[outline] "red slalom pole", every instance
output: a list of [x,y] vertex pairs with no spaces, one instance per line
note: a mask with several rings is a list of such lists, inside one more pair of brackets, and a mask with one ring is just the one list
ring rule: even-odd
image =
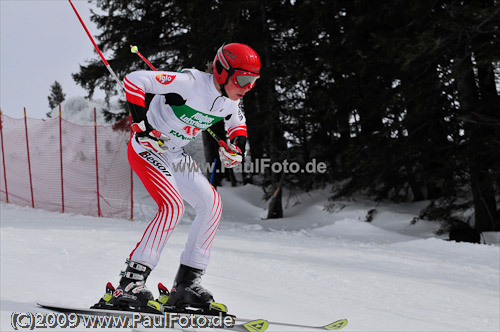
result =
[[138,51],[138,48],[139,47],[130,45],[132,54],[133,53],[136,53],[153,71],[159,71]]
[[[114,72],[107,61],[95,42],[93,38],[87,28],[73,4],[71,0],[68,0],[79,20],[90,39],[105,65],[108,70],[115,79],[120,85],[124,90],[124,86],[123,84]],[[138,51],[137,46],[131,46],[131,52],[137,54],[142,60],[146,62],[151,69],[155,71],[159,71]],[[224,147],[228,152],[229,150],[227,145],[224,141],[217,137],[217,135],[209,128],[206,129],[210,134],[216,140],[220,146]]]
[[119,84],[123,87],[123,84],[115,73],[112,69],[102,53],[97,45],[94,40],[87,28],[73,4],[71,0],[68,0],[74,11],[81,24],[91,41],[100,56],[106,67],[111,74]]

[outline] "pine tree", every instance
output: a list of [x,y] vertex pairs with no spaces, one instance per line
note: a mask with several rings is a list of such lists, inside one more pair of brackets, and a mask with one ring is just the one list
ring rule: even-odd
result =
[[[264,157],[278,163],[288,160],[303,165],[312,159],[328,163],[329,172],[322,174],[290,174],[276,173],[254,174],[256,183],[261,185],[267,199],[273,198],[269,208],[269,218],[282,216],[281,189],[286,187],[290,192],[313,189],[324,184],[341,182],[342,186],[335,196],[364,192],[393,200],[430,200],[450,202],[448,211],[457,210],[453,203],[459,197],[466,198],[476,211],[476,228],[481,230],[498,229],[499,212],[495,206],[495,194],[500,193],[500,161],[499,97],[495,75],[498,69],[500,44],[498,40],[500,4],[499,0],[477,0],[466,2],[454,0],[408,2],[401,0],[382,0],[375,4],[352,0],[222,1],[217,2],[169,0],[99,0],[98,5],[107,15],[94,14],[92,18],[103,31],[97,38],[102,50],[110,54],[108,61],[120,77],[133,70],[148,68],[129,51],[129,45],[139,43],[143,54],[161,70],[174,70],[191,67],[203,69],[206,61],[212,61],[216,50],[222,43],[241,42],[252,46],[262,58],[262,75],[252,92],[245,96],[244,104],[252,163]],[[73,78],[92,95],[95,88],[101,88],[113,94],[120,90],[97,58],[81,68]],[[217,155],[217,144],[205,144],[211,158]]]
[[[57,81],[55,81],[50,87],[51,94],[48,96],[49,106],[51,110],[53,109],[62,103],[65,99],[66,94],[64,93],[61,84]],[[51,117],[51,113],[50,110],[47,114],[48,117]]]

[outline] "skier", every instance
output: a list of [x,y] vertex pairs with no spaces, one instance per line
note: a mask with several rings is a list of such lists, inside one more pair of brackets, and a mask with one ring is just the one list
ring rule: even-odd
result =
[[[130,165],[158,206],[158,211],[127,260],[127,267],[121,274],[119,285],[107,301],[118,307],[140,310],[152,308],[161,312],[162,308],[145,285],[146,280],[159,261],[162,250],[184,212],[184,200],[194,208],[196,213],[169,297],[159,301],[164,306],[207,308],[212,303],[216,304],[211,293],[200,285],[200,279],[209,262],[211,246],[221,217],[222,207],[221,197],[198,168],[194,166],[194,160],[182,149],[201,132],[220,120],[224,120],[230,140],[226,148],[219,147],[220,158],[225,167],[232,167],[242,162],[247,133],[244,115],[239,107],[239,100],[254,87],[256,81],[260,76],[261,63],[258,54],[249,46],[238,43],[230,43],[219,48],[213,62],[213,74],[205,73],[195,69],[184,69],[179,72],[157,71],[135,71],[125,76],[124,81],[127,103],[130,109],[133,121],[132,127],[135,133],[128,146],[128,157]],[[155,94],[148,109],[145,108],[145,93]]]

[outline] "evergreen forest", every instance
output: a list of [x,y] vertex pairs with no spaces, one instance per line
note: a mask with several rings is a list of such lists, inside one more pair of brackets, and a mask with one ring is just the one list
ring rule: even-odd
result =
[[[148,70],[147,66],[137,55],[130,52],[130,45],[137,45],[141,53],[158,69],[172,71],[192,67],[202,70],[212,63],[216,51],[223,43],[238,42],[250,45],[260,56],[262,64],[261,77],[242,102],[248,125],[249,162],[265,158],[278,162],[296,162],[304,167],[311,160],[327,164],[327,172],[305,173],[267,172],[263,174],[245,174],[244,181],[259,184],[270,201],[269,218],[282,216],[282,188],[293,194],[331,185],[331,200],[362,194],[377,199],[397,202],[430,201],[429,206],[421,212],[421,218],[469,223],[478,231],[500,231],[500,0],[427,0],[413,1],[391,0],[372,1],[352,0],[217,0],[98,0],[93,2],[100,9],[91,15],[100,32],[96,39],[114,71],[121,77],[134,70]],[[75,81],[87,90],[90,99],[96,89],[106,90],[108,97],[121,96],[120,88],[96,56],[73,74]],[[204,133],[207,161],[216,157],[217,145]],[[124,114],[108,116],[115,122],[128,115],[124,107]],[[220,136],[224,135],[223,124],[212,128]]]

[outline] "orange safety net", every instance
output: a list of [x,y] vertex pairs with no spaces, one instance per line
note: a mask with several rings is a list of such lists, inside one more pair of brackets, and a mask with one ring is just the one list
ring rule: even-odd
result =
[[[130,137],[128,132],[114,130],[109,126],[78,125],[62,119],[15,119],[1,114],[2,148],[0,152],[0,200],[15,204],[53,211],[67,212],[93,216],[124,218],[131,218],[132,195],[131,190],[131,171],[127,158],[127,144]],[[97,164],[96,161],[96,135],[97,137]],[[29,145],[29,163],[28,152],[27,141]],[[27,136],[26,131],[25,120],[27,124]]]

